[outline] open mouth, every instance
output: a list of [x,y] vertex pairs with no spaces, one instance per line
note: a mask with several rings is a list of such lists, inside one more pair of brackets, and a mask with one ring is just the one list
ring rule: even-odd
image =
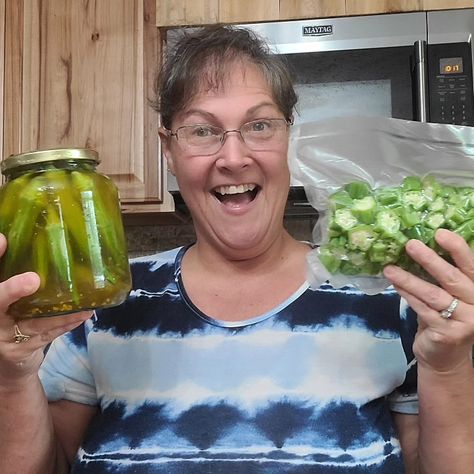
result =
[[260,187],[252,183],[253,184],[245,184],[225,186],[220,186],[214,189],[213,192],[217,199],[221,202],[225,204],[229,204],[238,205],[248,203],[254,200],[260,189]]

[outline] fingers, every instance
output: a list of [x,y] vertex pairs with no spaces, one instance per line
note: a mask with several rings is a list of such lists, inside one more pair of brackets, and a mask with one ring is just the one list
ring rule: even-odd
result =
[[14,325],[7,331],[3,331],[4,342],[8,342],[22,347],[18,349],[26,349],[30,352],[34,351],[45,346],[61,335],[74,329],[92,316],[93,312],[88,311],[84,312],[53,317],[33,318],[16,322],[22,334],[30,337],[29,341],[16,344],[14,340]]
[[[434,251],[418,240],[410,240],[406,245],[406,253],[425,268],[446,291],[447,295],[442,301],[443,304],[448,303],[444,307],[448,307],[453,295],[466,303],[474,304],[474,285],[473,254],[466,242],[459,236],[443,229],[437,232],[436,237],[440,240],[440,244],[452,255],[453,259],[459,267],[452,265]],[[441,296],[442,294],[435,293],[433,297]],[[446,297],[450,300],[446,302]],[[472,277],[469,273],[473,273]],[[431,305],[431,301],[427,302]]]
[[458,268],[474,282],[474,253],[463,238],[457,234],[444,229],[439,229],[434,236],[436,240],[441,247],[448,251]]
[[4,234],[0,233],[0,257],[4,255],[7,246],[7,242],[6,238]]
[[[453,299],[453,295],[449,293],[445,289],[425,281],[398,267],[390,265],[384,269],[384,276],[391,281],[396,288],[400,295],[404,297],[410,305],[423,319],[426,324],[437,326],[444,324],[447,320],[442,318],[439,313],[450,305]],[[458,295],[460,301],[453,314],[457,321],[472,322],[472,306],[463,301]]]
[[8,327],[4,326],[0,332],[0,379],[5,383],[9,383],[16,384],[18,380],[22,380],[37,372],[44,356],[44,348],[56,338],[67,332],[72,330],[81,324],[93,314],[91,311],[53,317],[34,318],[26,320],[17,321],[16,323],[22,335],[29,337],[26,341],[15,343],[15,322],[11,321]]
[[0,283],[0,312],[7,313],[9,305],[23,297],[33,294],[39,287],[40,283],[40,278],[35,272],[26,272],[12,277],[5,281]]

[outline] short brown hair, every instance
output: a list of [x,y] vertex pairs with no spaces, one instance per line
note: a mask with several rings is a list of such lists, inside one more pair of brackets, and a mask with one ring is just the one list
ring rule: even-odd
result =
[[287,120],[291,120],[297,99],[289,68],[280,55],[272,53],[265,41],[252,31],[240,27],[225,25],[213,25],[183,33],[172,53],[167,56],[155,84],[156,99],[152,103],[153,108],[160,113],[163,126],[169,129],[176,113],[184,109],[196,93],[204,88],[208,90],[217,89],[225,83],[228,66],[238,60],[249,61],[259,67],[267,80],[275,102]]

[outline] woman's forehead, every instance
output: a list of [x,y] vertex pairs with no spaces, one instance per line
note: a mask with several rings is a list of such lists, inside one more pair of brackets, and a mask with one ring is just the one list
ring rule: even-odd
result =
[[[217,69],[212,62],[198,74],[192,90],[188,91],[188,97],[182,107],[173,118],[173,122],[178,121],[195,114],[208,113],[218,115],[230,113],[229,107],[236,108],[235,112],[241,114],[251,114],[252,107],[264,103],[267,108],[279,109],[271,87],[261,68],[251,61],[239,58],[225,63],[224,67]],[[259,110],[265,110],[265,106]]]
[[241,59],[224,64],[221,68],[214,64],[210,64],[201,72],[192,95],[193,96],[212,93],[215,94],[224,94],[230,89],[237,86],[257,87],[271,94],[271,87],[261,69],[255,64],[247,60]]

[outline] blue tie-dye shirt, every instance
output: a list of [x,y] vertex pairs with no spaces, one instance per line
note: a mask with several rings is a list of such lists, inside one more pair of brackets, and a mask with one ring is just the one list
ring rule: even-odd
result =
[[403,469],[399,444],[392,426],[390,410],[410,413],[416,410],[416,391],[411,350],[414,317],[395,292],[388,290],[383,294],[368,296],[353,289],[337,290],[327,285],[314,291],[305,284],[287,300],[270,312],[242,322],[224,322],[211,319],[199,311],[188,298],[181,282],[180,266],[185,247],[132,261],[134,288],[124,305],[100,311],[84,325],[56,340],[50,348],[40,373],[49,400],[65,399],[99,406],[100,410],[87,433],[72,469],[73,473],[152,473],[181,474],[206,473],[238,474],[323,473],[402,473]]

